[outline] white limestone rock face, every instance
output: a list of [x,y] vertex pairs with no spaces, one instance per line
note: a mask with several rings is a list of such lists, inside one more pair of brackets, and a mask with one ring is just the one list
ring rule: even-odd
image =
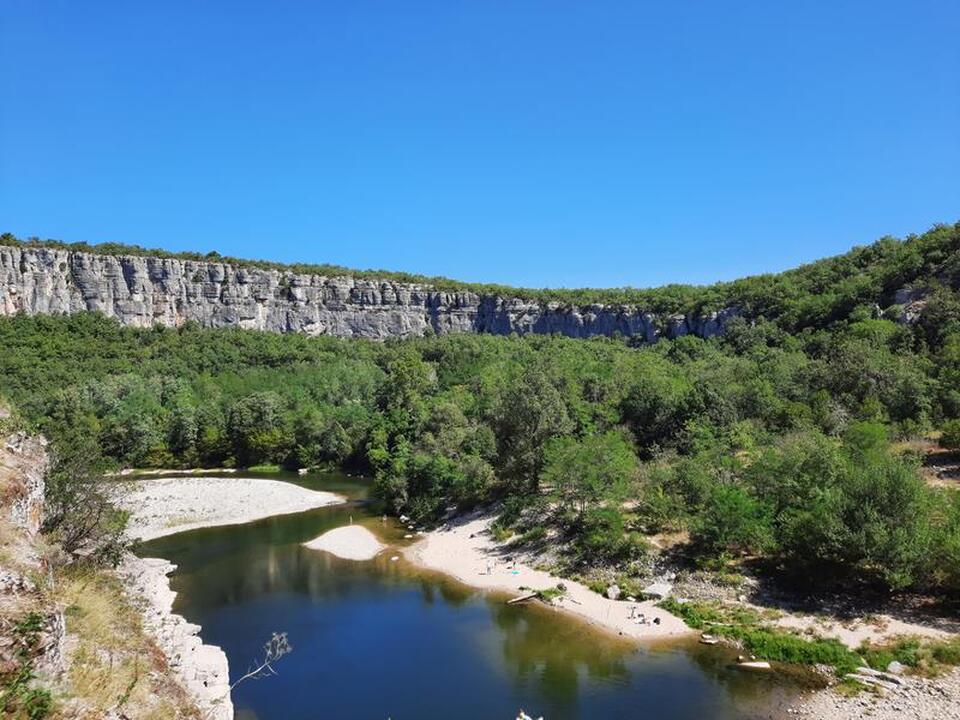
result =
[[238,266],[212,261],[195,261],[128,255],[103,255],[40,247],[5,247],[0,247],[0,315],[27,314],[64,314],[95,310],[131,326],[148,327],[158,324],[173,328],[191,320],[207,328],[232,327],[284,333],[382,339],[423,335],[427,333],[554,334],[577,337],[620,334],[654,343],[658,338],[694,334],[705,338],[720,334],[736,311],[728,308],[703,317],[677,315],[662,319],[635,306],[597,304],[573,306],[463,291],[441,291],[427,285],[343,276],[335,277]]
[[45,494],[45,477],[49,461],[46,438],[39,435],[31,435],[24,432],[16,432],[0,440],[0,482],[7,485],[6,490],[9,494],[9,514],[13,524],[22,529],[31,537],[38,533],[43,521]]
[[120,568],[129,592],[142,609],[145,630],[154,637],[166,657],[172,671],[197,703],[208,720],[233,720],[234,714],[230,691],[229,671],[227,657],[220,647],[204,644],[198,635],[200,627],[187,621],[181,616],[171,611],[176,594],[169,587],[168,575],[177,568],[164,559],[140,558],[127,553]]

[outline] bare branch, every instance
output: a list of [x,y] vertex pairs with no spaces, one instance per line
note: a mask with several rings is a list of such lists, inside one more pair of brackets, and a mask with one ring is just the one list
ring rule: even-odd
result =
[[281,658],[293,650],[286,633],[280,633],[274,632],[269,640],[264,644],[263,655],[261,659],[254,661],[247,673],[242,676],[233,683],[230,688],[232,690],[238,685],[246,680],[274,676],[277,672],[273,665]]

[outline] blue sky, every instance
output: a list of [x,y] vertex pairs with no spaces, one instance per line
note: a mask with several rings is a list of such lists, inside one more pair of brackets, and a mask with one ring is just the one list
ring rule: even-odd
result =
[[936,2],[607,2],[525,1],[347,2],[100,2],[3,0],[0,14],[0,230],[72,241],[113,241],[290,261],[328,262],[530,286],[648,286],[671,282],[704,282],[785,268],[890,234],[901,235],[960,217],[960,2]]

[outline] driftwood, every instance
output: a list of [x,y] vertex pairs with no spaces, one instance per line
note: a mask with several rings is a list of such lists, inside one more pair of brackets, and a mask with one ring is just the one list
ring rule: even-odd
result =
[[507,601],[507,604],[510,605],[526,601],[532,599],[536,598],[539,594],[536,592],[532,592],[511,599]]

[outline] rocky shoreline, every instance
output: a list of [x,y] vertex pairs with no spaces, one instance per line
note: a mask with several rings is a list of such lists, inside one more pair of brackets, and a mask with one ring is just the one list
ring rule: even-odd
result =
[[206,720],[232,720],[234,716],[231,698],[228,660],[222,649],[217,646],[204,644],[198,634],[202,628],[171,611],[176,595],[170,588],[168,575],[177,567],[164,559],[140,558],[128,552],[118,570],[128,592],[142,612],[145,630],[153,637],[164,654],[171,669],[195,701]]
[[903,677],[901,682],[877,691],[864,691],[854,695],[843,695],[830,689],[813,692],[787,708],[785,718],[811,718],[817,720],[930,720],[960,720],[960,670],[955,670],[938,678]]

